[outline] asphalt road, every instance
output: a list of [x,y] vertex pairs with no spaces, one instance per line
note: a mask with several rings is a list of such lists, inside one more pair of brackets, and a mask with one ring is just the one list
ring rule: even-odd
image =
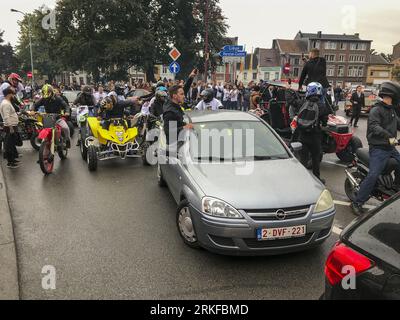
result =
[[[38,155],[26,144],[22,149],[23,165],[20,169],[12,171],[4,168],[16,238],[20,284],[21,299],[318,299],[324,289],[324,263],[331,248],[338,239],[337,233],[354,219],[349,207],[345,205],[338,205],[335,223],[335,233],[321,247],[305,252],[281,256],[246,258],[219,256],[203,250],[194,250],[185,246],[178,235],[175,224],[176,205],[167,189],[161,189],[157,186],[155,169],[143,167],[140,159],[120,160],[101,163],[96,173],[89,173],[86,163],[81,160],[78,147],[73,147],[67,160],[62,163],[57,161],[55,173],[45,178],[36,163]],[[327,181],[327,185],[337,201],[347,201],[343,188],[345,176],[344,169],[335,156],[326,156],[322,165],[322,175]],[[42,268],[47,265],[55,266],[57,275],[56,290],[42,290]],[[366,120],[362,119],[358,130],[360,137],[365,136]]]

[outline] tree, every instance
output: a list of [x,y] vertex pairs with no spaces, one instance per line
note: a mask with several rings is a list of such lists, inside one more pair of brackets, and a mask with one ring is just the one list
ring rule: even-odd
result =
[[17,69],[18,71],[18,61],[13,48],[10,43],[4,44],[3,36],[5,32],[0,30],[0,75],[2,74],[6,75],[16,71]]
[[55,30],[47,30],[42,27],[42,20],[45,16],[42,12],[42,8],[38,8],[32,13],[24,16],[23,20],[19,22],[20,30],[19,39],[17,47],[17,55],[22,64],[21,69],[25,72],[31,71],[30,47],[29,40],[30,25],[31,23],[32,41],[32,46],[34,65],[35,70],[37,70],[39,74],[48,76],[51,82],[57,74],[62,70],[61,66],[58,62],[58,58],[56,52],[57,44],[55,40]]

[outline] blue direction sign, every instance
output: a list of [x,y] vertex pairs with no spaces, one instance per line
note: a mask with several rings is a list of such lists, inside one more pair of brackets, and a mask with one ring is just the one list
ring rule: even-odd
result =
[[218,54],[222,57],[240,57],[245,58],[247,53],[248,52],[242,51],[222,51]]
[[169,65],[169,70],[171,73],[175,74],[179,73],[181,69],[180,64],[175,61],[173,62]]
[[236,45],[226,45],[225,47],[224,45],[223,51],[230,52],[235,52],[242,51],[244,50],[244,46]]

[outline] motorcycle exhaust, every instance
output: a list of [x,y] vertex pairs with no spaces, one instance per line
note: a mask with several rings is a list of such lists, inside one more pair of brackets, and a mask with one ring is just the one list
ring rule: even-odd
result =
[[360,187],[359,183],[358,183],[351,173],[347,170],[345,170],[346,175],[353,187],[357,189]]

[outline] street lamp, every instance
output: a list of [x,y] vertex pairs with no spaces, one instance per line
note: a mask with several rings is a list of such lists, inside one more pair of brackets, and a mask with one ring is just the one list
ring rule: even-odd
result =
[[[34,69],[33,60],[32,41],[32,34],[31,23],[31,19],[29,15],[28,17],[29,33],[30,51],[31,66],[32,74],[32,90],[36,90],[34,88],[35,83],[34,78]],[[11,12],[21,13],[24,17],[28,15],[27,14],[21,11],[15,9],[11,9]]]

